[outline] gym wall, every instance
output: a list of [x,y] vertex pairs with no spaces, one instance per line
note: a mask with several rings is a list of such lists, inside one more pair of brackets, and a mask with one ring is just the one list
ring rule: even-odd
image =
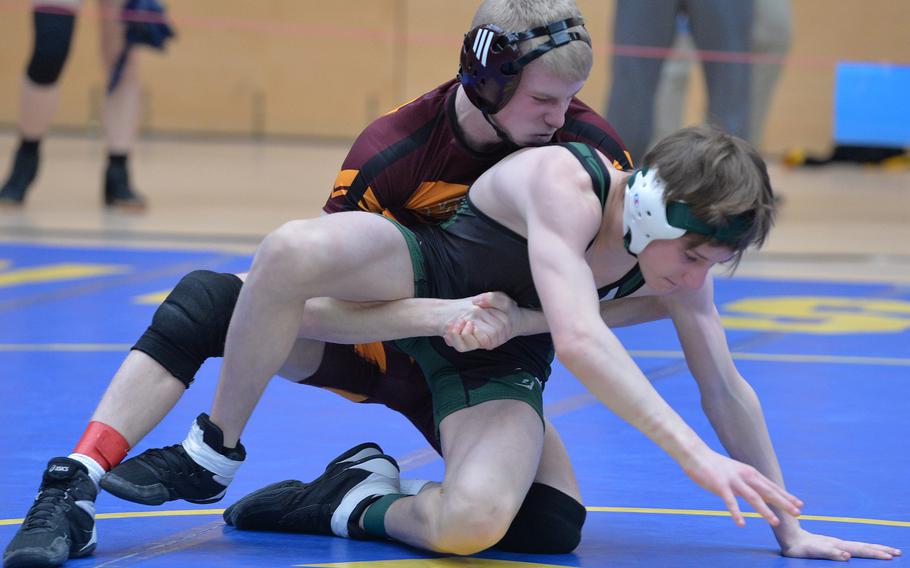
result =
[[[331,3],[312,0],[171,0],[167,3],[179,35],[163,55],[142,50],[141,57],[144,98],[143,131],[162,133],[351,138],[370,120],[455,75],[460,43],[477,3],[466,0],[343,0]],[[794,0],[794,34],[790,57],[782,73],[766,129],[765,150],[774,153],[792,145],[823,149],[831,143],[834,71],[837,60],[878,60],[910,64],[910,3],[906,0]],[[70,129],[97,130],[104,80],[98,56],[98,4],[86,0],[79,20],[71,56],[61,80],[61,102],[54,125]],[[0,124],[14,128],[18,109],[18,85],[32,43],[30,5],[27,0],[0,0]],[[608,91],[613,0],[579,0],[595,44],[595,69],[580,97],[596,109],[603,109]],[[686,118],[696,122],[705,99],[700,81],[693,81]]]

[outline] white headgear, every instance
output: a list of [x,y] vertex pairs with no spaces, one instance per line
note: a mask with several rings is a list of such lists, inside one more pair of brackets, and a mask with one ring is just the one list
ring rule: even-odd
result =
[[667,205],[664,198],[665,184],[658,176],[657,168],[637,170],[629,179],[625,192],[623,215],[623,229],[626,246],[630,252],[637,255],[654,239],[675,239],[681,237],[686,233],[686,229],[676,227],[671,225],[667,217]]

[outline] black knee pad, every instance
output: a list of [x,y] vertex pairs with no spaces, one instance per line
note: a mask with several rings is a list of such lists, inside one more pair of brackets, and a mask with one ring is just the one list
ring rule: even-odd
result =
[[185,275],[155,312],[151,324],[132,349],[144,352],[160,364],[188,387],[206,358],[223,356],[227,329],[242,286],[241,280],[237,275],[200,270]]
[[41,85],[52,85],[56,83],[66,62],[72,39],[75,17],[72,13],[60,12],[48,12],[35,10],[33,14],[34,28],[34,46],[32,56],[27,68],[27,75],[35,83]]
[[566,554],[572,552],[579,544],[581,537],[581,530],[586,517],[586,509],[572,497],[552,487],[538,483],[533,483],[519,511],[504,538],[496,545],[497,549],[513,552],[540,554]]

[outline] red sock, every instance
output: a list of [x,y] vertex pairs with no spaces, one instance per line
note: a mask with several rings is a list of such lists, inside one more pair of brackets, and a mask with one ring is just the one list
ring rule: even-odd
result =
[[101,422],[91,421],[73,452],[85,455],[95,460],[106,472],[120,463],[129,451],[130,446],[126,439],[115,429]]

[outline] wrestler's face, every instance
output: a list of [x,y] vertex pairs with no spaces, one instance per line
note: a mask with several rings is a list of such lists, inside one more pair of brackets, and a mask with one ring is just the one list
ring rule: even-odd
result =
[[668,294],[680,290],[701,288],[711,267],[729,261],[735,253],[729,248],[708,242],[694,247],[688,235],[680,238],[655,240],[649,243],[638,256],[640,269],[647,285],[660,294]]
[[548,143],[557,129],[563,126],[567,109],[572,99],[583,86],[584,81],[570,81],[546,72],[546,69],[533,62],[524,69],[518,88],[506,106],[491,118],[508,134],[512,141],[521,146],[536,146]]

